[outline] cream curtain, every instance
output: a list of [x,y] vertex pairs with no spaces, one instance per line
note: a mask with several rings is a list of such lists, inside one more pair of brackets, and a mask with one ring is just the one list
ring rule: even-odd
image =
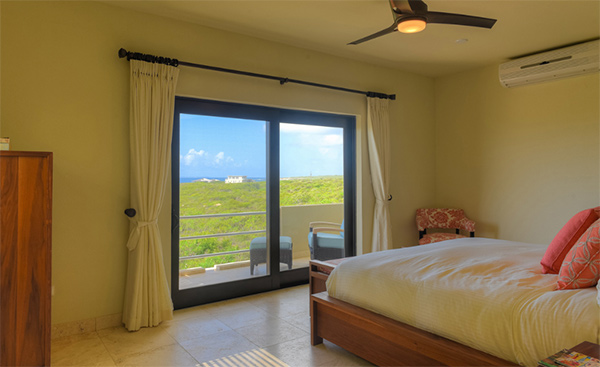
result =
[[144,327],[156,326],[164,320],[172,319],[173,307],[163,260],[161,239],[157,222],[165,194],[170,165],[175,91],[179,71],[176,67],[160,64],[130,60],[130,165],[131,205],[138,212],[132,219],[130,235],[127,245],[129,252],[123,316],[123,322],[128,330],[134,331]]
[[388,99],[381,99],[374,97],[368,97],[367,135],[370,167],[373,189],[376,201],[374,210],[373,225],[372,252],[390,249],[392,241],[391,236],[389,206],[389,200],[390,152]]

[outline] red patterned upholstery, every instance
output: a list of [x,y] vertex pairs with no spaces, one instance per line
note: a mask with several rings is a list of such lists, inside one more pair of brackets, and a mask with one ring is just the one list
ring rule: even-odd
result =
[[[470,237],[474,237],[475,227],[475,222],[467,218],[462,209],[430,208],[432,209],[418,209],[416,213],[416,221],[419,232],[419,244],[425,244],[447,240],[466,237],[460,234],[460,229],[470,233]],[[455,233],[438,233],[426,234],[427,229],[455,229]]]

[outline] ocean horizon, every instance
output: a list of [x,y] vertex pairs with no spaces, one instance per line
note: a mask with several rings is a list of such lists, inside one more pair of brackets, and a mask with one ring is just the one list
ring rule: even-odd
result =
[[[227,177],[180,177],[180,183],[188,183],[203,179],[209,179],[213,180],[216,179],[222,182],[224,182]],[[265,181],[265,177],[247,177],[255,181]]]

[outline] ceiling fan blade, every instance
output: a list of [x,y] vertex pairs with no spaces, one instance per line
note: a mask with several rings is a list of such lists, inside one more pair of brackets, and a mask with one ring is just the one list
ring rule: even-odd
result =
[[373,34],[347,44],[350,45],[355,45],[374,39],[393,32],[398,30],[397,29],[397,24],[395,23],[389,27]]
[[491,29],[495,23],[497,19],[486,18],[466,15],[449,13],[435,12],[427,12],[425,15],[427,23],[450,24],[461,25],[466,26],[479,27]]
[[419,15],[427,12],[428,11],[428,7],[424,1],[420,0],[407,0],[411,8],[413,13]]
[[391,8],[393,12],[399,15],[405,15],[422,14],[427,12],[428,6],[421,0],[389,0]]

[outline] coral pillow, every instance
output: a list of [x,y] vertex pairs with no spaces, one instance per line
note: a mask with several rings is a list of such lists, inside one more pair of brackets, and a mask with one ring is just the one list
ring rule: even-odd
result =
[[557,285],[557,289],[575,289],[595,286],[600,278],[600,220],[596,220],[581,237],[569,252],[560,269]]
[[548,273],[557,274],[566,255],[576,242],[582,235],[600,216],[600,207],[591,209],[583,210],[571,218],[562,228],[549,245],[541,261],[542,269],[542,273],[546,274]]

